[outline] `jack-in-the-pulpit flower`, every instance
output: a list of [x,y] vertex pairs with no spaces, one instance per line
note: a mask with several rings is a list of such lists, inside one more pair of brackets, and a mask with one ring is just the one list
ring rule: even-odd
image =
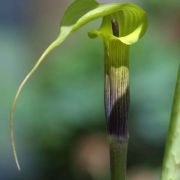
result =
[[94,0],[74,0],[70,6],[67,9],[61,22],[60,29],[60,33],[56,40],[46,49],[40,58],[32,69],[21,83],[14,99],[11,111],[10,118],[11,142],[16,163],[20,170],[20,167],[18,162],[14,140],[13,123],[13,118],[17,99],[27,81],[43,61],[48,54],[56,47],[60,45],[69,35],[77,30],[84,25],[98,18],[102,18],[102,24],[98,30],[93,30],[88,34],[92,39],[98,36],[102,38],[104,44],[105,60],[105,69],[104,73],[105,85],[105,108],[107,127],[108,134],[110,145],[111,167],[112,180],[121,179],[121,180],[125,179],[126,167],[126,159],[128,139],[128,130],[127,125],[129,101],[129,66],[128,57],[130,45],[137,42],[142,37],[146,30],[147,26],[147,16],[144,10],[135,4],[129,3],[99,3]]

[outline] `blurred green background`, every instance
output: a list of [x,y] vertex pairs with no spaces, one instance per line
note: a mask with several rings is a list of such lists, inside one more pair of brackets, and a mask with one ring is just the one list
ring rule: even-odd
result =
[[[99,27],[100,19],[84,27],[79,31],[75,33],[50,55],[28,83],[19,99],[15,116],[15,135],[18,154],[22,171],[18,173],[12,154],[9,138],[9,124],[8,120],[11,103],[19,84],[43,51],[55,38],[59,32],[59,22],[70,0],[37,0],[0,0],[0,100],[0,180],[104,180],[109,179],[109,158],[103,104],[103,46],[100,39],[90,40],[87,35],[88,31]],[[159,180],[160,168],[162,160],[172,101],[180,55],[180,0],[153,0],[145,1],[135,0],[134,2],[140,5],[147,11],[149,19],[149,27],[145,36],[136,44],[131,47],[130,62],[131,103],[129,123],[130,137],[128,160],[128,180]]]

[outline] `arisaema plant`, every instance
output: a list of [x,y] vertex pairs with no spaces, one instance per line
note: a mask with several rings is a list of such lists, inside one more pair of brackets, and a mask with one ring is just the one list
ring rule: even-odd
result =
[[104,46],[104,62],[105,66],[104,71],[104,79],[105,109],[107,129],[110,151],[111,179],[114,180],[126,180],[126,165],[128,141],[128,127],[127,127],[129,103],[130,100],[129,95],[129,52],[130,46],[138,41],[145,33],[147,26],[147,16],[145,11],[137,5],[130,3],[99,3],[94,0],[74,0],[65,12],[65,13],[60,24],[60,33],[55,41],[46,49],[33,67],[24,79],[20,85],[14,99],[10,115],[10,120],[11,142],[15,159],[18,169],[20,169],[15,147],[13,127],[13,118],[17,100],[26,83],[32,75],[38,68],[45,58],[52,50],[58,46],[72,33],[73,33],[86,24],[98,18],[102,18],[102,22],[99,29],[90,31],[88,36],[91,38],[99,37],[102,39]]

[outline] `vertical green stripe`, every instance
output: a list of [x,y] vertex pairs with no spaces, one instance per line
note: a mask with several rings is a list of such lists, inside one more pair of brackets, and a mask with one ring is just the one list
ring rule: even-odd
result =
[[173,104],[172,109],[171,118],[170,122],[169,131],[164,158],[162,170],[161,180],[179,180],[180,178],[180,65],[179,68],[178,76],[177,80],[176,87]]

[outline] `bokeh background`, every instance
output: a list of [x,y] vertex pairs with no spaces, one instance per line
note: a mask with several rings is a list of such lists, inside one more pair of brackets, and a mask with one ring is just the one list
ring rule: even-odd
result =
[[[45,62],[33,76],[26,86],[18,102],[15,117],[15,136],[18,154],[22,170],[18,173],[12,154],[9,138],[9,114],[11,103],[19,84],[43,51],[56,37],[59,32],[59,22],[70,0],[0,0],[0,180],[105,180],[109,180],[109,158],[103,104],[103,46],[100,39],[91,40],[87,37],[87,32],[99,26],[100,20],[91,23],[69,37],[62,45],[49,55]],[[149,27],[145,36],[136,44],[131,47],[130,62],[131,105],[129,122],[130,136],[128,159],[128,180],[157,180],[159,177],[169,120],[180,54],[180,0],[163,0],[155,1],[135,0],[134,2],[140,5],[147,11],[149,19]]]

